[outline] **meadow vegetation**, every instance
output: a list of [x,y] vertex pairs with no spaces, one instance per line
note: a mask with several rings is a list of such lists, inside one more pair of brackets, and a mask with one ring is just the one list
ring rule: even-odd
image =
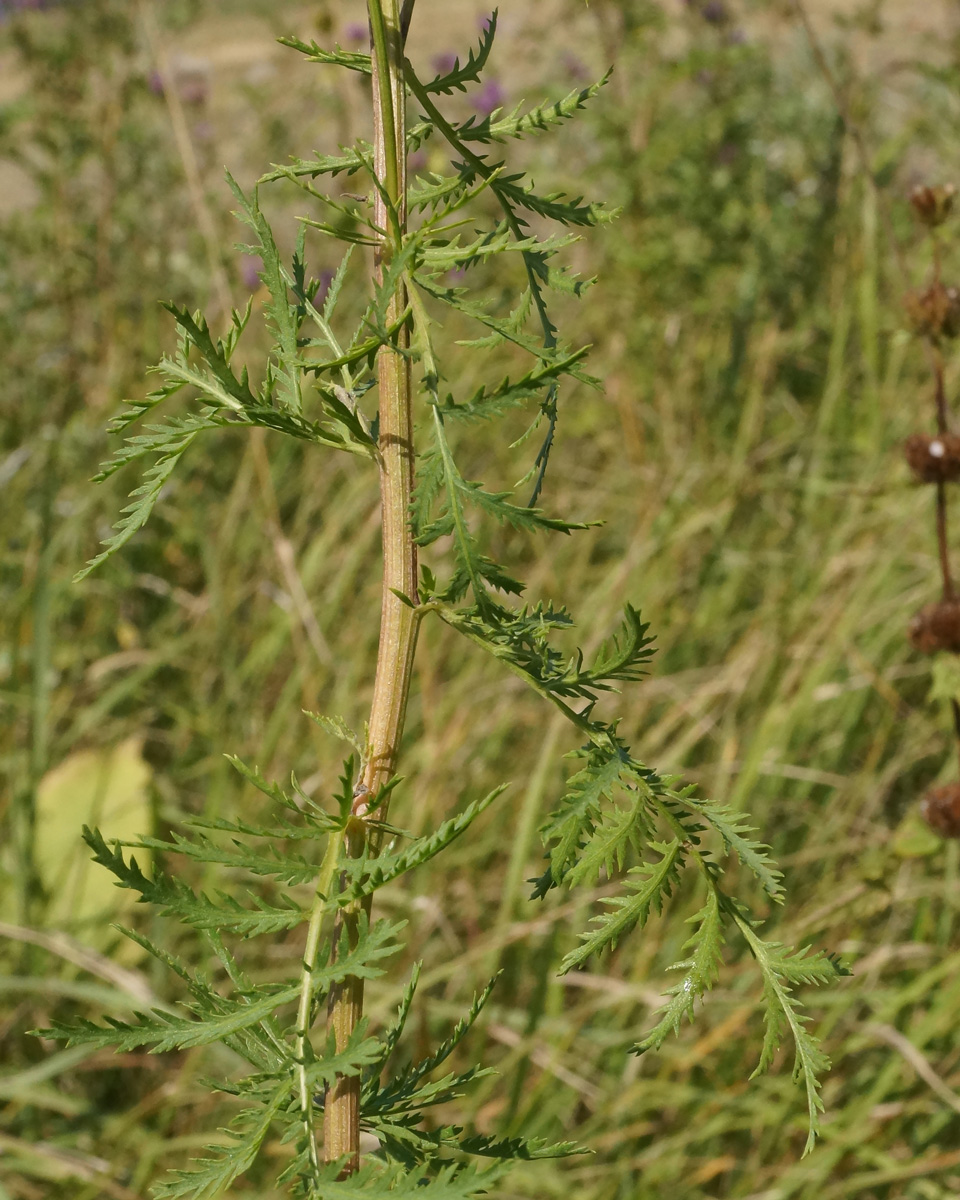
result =
[[[627,602],[638,606],[657,640],[646,678],[596,707],[647,762],[748,814],[784,870],[788,903],[780,909],[731,861],[727,876],[766,919],[764,936],[841,954],[851,976],[802,997],[830,1059],[820,1141],[806,1158],[807,1112],[786,1044],[771,1072],[747,1082],[764,1042],[756,965],[743,943],[729,939],[718,984],[678,1036],[638,1058],[631,1048],[654,1021],[704,895],[685,875],[661,915],[603,959],[559,978],[555,970],[612,886],[528,903],[529,882],[545,870],[538,830],[562,793],[576,732],[439,622],[421,629],[402,774],[418,782],[401,824],[419,836],[509,778],[513,788],[438,860],[377,895],[382,915],[409,921],[403,953],[366,990],[372,1024],[389,1024],[414,961],[425,963],[408,1031],[417,1059],[441,1041],[495,969],[503,973],[483,1016],[450,1061],[496,1067],[438,1113],[481,1134],[576,1140],[593,1154],[517,1165],[495,1196],[825,1198],[940,1200],[960,1189],[958,847],[925,827],[916,806],[927,787],[956,778],[956,741],[944,713],[958,690],[952,656],[922,657],[909,645],[907,622],[939,592],[930,490],[912,484],[900,445],[929,419],[933,386],[923,352],[903,327],[902,294],[925,279],[931,251],[906,202],[915,184],[960,178],[954,139],[960,66],[952,40],[890,42],[898,5],[874,5],[836,25],[815,5],[816,48],[793,5],[595,3],[504,13],[497,74],[456,102],[463,115],[583,86],[615,61],[608,87],[558,135],[515,151],[540,184],[579,195],[585,181],[622,215],[572,248],[576,269],[601,280],[584,303],[558,315],[586,343],[606,390],[567,393],[540,503],[570,521],[603,520],[602,528],[536,545],[507,527],[492,532],[491,551],[525,579],[531,600],[563,598],[600,643]],[[0,217],[0,612],[0,759],[3,765],[0,1197],[138,1197],[207,1142],[224,1110],[203,1079],[236,1069],[228,1050],[202,1047],[165,1055],[56,1044],[28,1031],[170,1001],[168,975],[111,928],[119,919],[201,968],[208,952],[194,933],[122,901],[78,835],[85,822],[118,839],[179,830],[185,817],[260,820],[257,794],[222,756],[227,750],[281,780],[293,769],[308,794],[336,789],[338,749],[301,711],[332,713],[361,728],[369,707],[379,604],[379,503],[365,463],[222,429],[214,449],[185,458],[145,528],[82,584],[71,579],[107,535],[134,477],[88,482],[114,447],[103,430],[121,398],[145,395],[144,368],[176,343],[159,298],[213,312],[270,302],[232,217],[223,161],[246,188],[265,164],[367,135],[361,85],[250,47],[272,33],[365,41],[341,6],[179,2],[153,8],[94,0],[30,11],[0,3],[2,69],[21,80],[0,106],[0,157],[10,203]],[[530,465],[520,423],[500,441],[465,442],[464,476],[509,488]],[[296,971],[302,942],[251,942],[241,967],[261,985]],[[459,4],[423,57],[464,54],[478,37],[473,9]],[[268,1140],[261,1163],[227,1194],[262,1197],[293,1148]],[[486,376],[470,354],[457,386],[470,395]],[[278,231],[304,204],[282,197],[269,212]],[[944,281],[958,266],[949,223],[942,239]],[[497,271],[478,267],[481,293],[497,298]],[[189,882],[214,892],[220,881],[205,866]],[[946,348],[947,397],[958,374]]]

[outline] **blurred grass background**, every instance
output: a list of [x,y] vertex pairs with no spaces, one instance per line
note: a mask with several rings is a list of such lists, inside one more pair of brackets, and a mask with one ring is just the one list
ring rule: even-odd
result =
[[[854,975],[808,1003],[832,1059],[823,1140],[803,1161],[804,1109],[788,1070],[746,1083],[759,1052],[756,972],[738,945],[694,1025],[654,1056],[628,1053],[659,1001],[699,899],[693,886],[602,966],[558,981],[553,968],[598,897],[530,906],[525,881],[541,870],[537,826],[559,792],[571,736],[532,696],[429,623],[423,632],[396,819],[419,832],[506,777],[514,786],[474,836],[383,900],[410,921],[409,960],[368,992],[374,1021],[389,1017],[410,961],[426,960],[413,1037],[435,1038],[497,965],[505,975],[467,1052],[499,1067],[451,1115],[482,1128],[577,1137],[594,1155],[518,1169],[497,1195],[524,1197],[935,1200],[960,1192],[958,848],[923,831],[914,808],[926,785],[956,776],[945,703],[930,699],[931,664],[908,649],[906,621],[938,592],[931,495],[910,485],[898,444],[932,422],[932,394],[921,351],[901,330],[899,296],[928,266],[905,201],[914,183],[959,179],[960,17],[955,5],[809,3],[836,85],[828,87],[792,4],[542,0],[505,6],[490,87],[461,107],[555,96],[615,65],[614,79],[584,116],[535,148],[535,177],[621,205],[622,217],[573,250],[578,267],[601,281],[564,319],[592,351],[607,394],[567,391],[545,502],[563,517],[604,520],[601,530],[537,545],[491,530],[536,597],[565,599],[596,642],[628,599],[650,620],[659,646],[650,678],[624,696],[625,733],[647,761],[749,811],[785,866],[790,900],[766,928],[843,954]],[[246,184],[269,163],[366,134],[360,85],[304,63],[272,40],[284,31],[360,42],[363,4],[201,0],[0,3],[0,955],[0,1199],[144,1197],[164,1166],[181,1162],[224,1117],[202,1078],[234,1068],[225,1051],[162,1056],[65,1050],[27,1035],[55,1015],[96,1015],[174,999],[168,979],[112,930],[112,919],[136,923],[191,960],[200,949],[154,914],[116,911],[116,891],[88,868],[78,827],[95,819],[111,837],[173,827],[184,814],[256,812],[260,800],[222,758],[228,750],[322,796],[337,777],[338,752],[300,712],[319,709],[360,725],[369,703],[377,634],[379,529],[375,480],[365,466],[278,441],[228,437],[187,460],[146,531],[81,586],[70,581],[114,520],[131,478],[95,488],[88,480],[110,447],[103,426],[121,398],[147,391],[146,369],[173,337],[158,298],[215,308],[261,296],[221,174],[224,162]],[[472,44],[483,5],[419,0],[411,52],[421,66]],[[509,487],[525,466],[515,452],[476,439],[473,476]],[[293,970],[301,948],[285,939],[244,963],[260,979]],[[230,1195],[272,1197],[255,1172]],[[871,180],[837,103],[862,131]],[[272,202],[278,218],[303,207],[281,191]]]

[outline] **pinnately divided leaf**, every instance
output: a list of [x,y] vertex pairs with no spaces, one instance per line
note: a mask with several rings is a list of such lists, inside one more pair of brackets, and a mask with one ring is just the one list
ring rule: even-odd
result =
[[808,1133],[803,1154],[812,1151],[819,1129],[819,1114],[823,1111],[819,1076],[829,1068],[830,1061],[816,1040],[805,1028],[811,1018],[802,1012],[799,1003],[792,994],[795,986],[831,983],[844,972],[833,959],[824,953],[811,954],[805,949],[794,951],[778,942],[765,942],[757,934],[750,920],[735,909],[733,917],[756,959],[763,979],[763,997],[765,1034],[759,1063],[752,1078],[770,1067],[784,1031],[788,1029],[794,1044],[794,1079],[803,1082],[807,1097]]
[[362,1166],[360,1170],[340,1179],[341,1165],[333,1164],[324,1168],[310,1196],[312,1200],[350,1200],[354,1197],[361,1197],[365,1200],[470,1200],[487,1195],[501,1177],[504,1169],[498,1164],[479,1167],[459,1164],[435,1165],[426,1172],[419,1167],[412,1170],[397,1164],[385,1165],[374,1160]]
[[626,894],[605,900],[608,911],[593,918],[590,930],[581,935],[581,944],[565,956],[560,967],[561,975],[582,964],[589,958],[606,950],[615,948],[621,938],[636,926],[645,924],[653,907],[659,912],[679,881],[679,870],[683,860],[683,850],[680,842],[675,840],[669,843],[651,842],[649,848],[661,856],[658,861],[630,871],[625,884]]
[[388,883],[428,861],[460,837],[473,823],[507,788],[508,784],[502,784],[482,798],[472,802],[458,815],[442,823],[434,833],[419,838],[403,850],[395,853],[385,853],[370,859],[347,861],[344,866],[348,878],[352,877],[355,882],[342,890],[338,899],[343,904],[371,894]]
[[[83,1019],[74,1025],[54,1024],[51,1034],[66,1041],[67,1045],[115,1046],[123,1052],[146,1047],[153,1053],[213,1044],[258,1025],[299,998],[301,987],[299,982],[285,986],[261,985],[239,998],[223,998],[219,1011],[205,1013],[202,1019],[185,1018],[156,1010],[151,1014],[137,1013],[135,1021],[127,1022],[108,1017],[106,1027]],[[344,935],[336,960],[317,967],[313,973],[314,992],[320,995],[334,984],[349,977],[371,979],[384,974],[382,960],[396,953],[400,947],[396,939],[405,922],[394,923],[383,920],[370,924],[363,914],[358,924],[355,944],[348,946]]]
[[479,45],[476,51],[471,49],[465,62],[461,65],[458,58],[451,69],[423,85],[428,93],[451,94],[455,91],[467,91],[467,84],[478,82],[492,50],[497,30],[498,10],[494,10],[484,24]]
[[190,1168],[173,1172],[153,1189],[153,1195],[159,1200],[180,1200],[188,1197],[192,1200],[213,1200],[252,1165],[278,1114],[288,1099],[290,1090],[290,1080],[285,1079],[258,1098],[257,1106],[242,1110],[222,1132],[227,1140],[224,1145],[212,1144],[205,1147],[206,1153],[193,1160]]
[[204,422],[185,432],[176,432],[157,448],[159,455],[155,463],[144,473],[143,481],[131,494],[132,503],[123,509],[121,519],[114,527],[115,534],[104,542],[104,549],[76,574],[74,581],[78,583],[125,545],[147,522],[180,459],[202,430],[212,427]]
[[723,922],[719,895],[716,888],[710,888],[705,907],[687,920],[698,927],[682,948],[692,950],[691,957],[676,964],[672,969],[684,971],[683,978],[669,990],[670,999],[660,1012],[660,1021],[633,1047],[638,1054],[650,1048],[659,1049],[670,1033],[677,1033],[684,1018],[692,1020],[696,1001],[708,991],[717,978],[724,941]]
[[369,1080],[365,1089],[362,1107],[365,1114],[383,1116],[411,1110],[430,1101],[430,1097],[425,1094],[421,1082],[450,1056],[476,1021],[489,999],[499,975],[495,975],[474,999],[469,1009],[458,1022],[450,1036],[434,1052],[383,1085],[376,1079]]
[[769,847],[746,836],[754,831],[746,817],[729,806],[695,797],[692,788],[673,795],[705,820],[720,834],[725,850],[733,852],[744,866],[754,874],[770,899],[782,904],[784,897],[782,874],[769,855]]
[[195,892],[179,879],[156,870],[150,878],[143,874],[134,856],[126,861],[120,848],[111,849],[98,830],[91,830],[84,827],[83,837],[94,853],[94,860],[115,875],[121,886],[138,894],[142,902],[152,904],[164,915],[172,915],[196,929],[229,930],[241,935],[272,934],[296,927],[306,919],[302,907],[284,896],[279,905],[271,905],[255,894],[251,896],[252,908],[247,908],[228,895],[221,894],[219,903],[212,901],[205,894]]
[[256,236],[256,250],[263,264],[262,277],[271,297],[265,309],[276,336],[276,350],[281,372],[280,396],[284,405],[298,415],[303,408],[298,349],[300,321],[297,306],[290,303],[288,292],[289,280],[281,264],[278,249],[271,229],[260,208],[258,190],[254,190],[252,198],[248,198],[228,171],[227,181],[239,204],[242,218]]

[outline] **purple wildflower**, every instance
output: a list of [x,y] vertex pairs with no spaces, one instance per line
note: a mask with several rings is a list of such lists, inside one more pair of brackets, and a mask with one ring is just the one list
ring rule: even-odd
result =
[[434,56],[431,61],[432,69],[439,75],[443,75],[448,74],[454,70],[458,62],[458,57],[453,51],[445,51]]
[[320,273],[316,290],[312,298],[312,303],[316,309],[323,304],[326,299],[336,273],[330,269],[323,269]]
[[502,107],[505,100],[505,93],[501,85],[496,80],[488,80],[478,94],[475,101],[478,112],[485,116],[489,116],[497,109]]
[[574,54],[568,52],[564,54],[562,61],[563,68],[568,77],[577,83],[586,80],[589,76],[589,72],[583,60]]
[[346,42],[363,43],[368,37],[368,27],[364,24],[360,22],[351,22],[345,26],[343,37]]
[[491,11],[490,13],[478,15],[477,20],[477,28],[480,33],[485,34],[488,30],[493,20],[493,14]]
[[189,74],[178,81],[178,89],[181,101],[186,104],[198,106],[204,104],[208,97],[208,84],[206,78],[198,74]]
[[257,291],[261,285],[260,273],[263,269],[262,259],[258,256],[243,254],[240,259],[239,270],[241,281],[251,291]]
[[701,7],[701,15],[706,22],[713,24],[725,24],[729,19],[729,14],[725,4],[720,0],[708,0]]
[[705,22],[712,24],[724,24],[731,18],[724,0],[685,0],[687,7],[694,10]]

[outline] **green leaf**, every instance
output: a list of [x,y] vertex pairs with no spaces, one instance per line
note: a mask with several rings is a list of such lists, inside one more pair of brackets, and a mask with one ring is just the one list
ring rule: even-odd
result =
[[504,1172],[498,1165],[480,1168],[450,1164],[409,1170],[396,1164],[386,1165],[371,1160],[357,1172],[342,1179],[337,1179],[341,1169],[339,1162],[323,1168],[320,1178],[311,1194],[311,1200],[347,1200],[354,1196],[361,1196],[366,1200],[470,1200],[487,1194]]
[[275,933],[296,927],[305,920],[306,914],[302,907],[285,898],[279,906],[271,905],[256,895],[251,895],[253,909],[248,909],[222,892],[219,905],[202,894],[198,894],[182,881],[156,870],[152,879],[144,875],[134,857],[126,861],[119,846],[111,850],[99,830],[84,827],[83,837],[94,853],[94,860],[117,878],[121,887],[137,893],[141,901],[155,906],[162,914],[175,916],[195,929],[229,930],[245,936],[266,933]]
[[[398,1075],[382,1086],[377,1078],[369,1080],[364,1090],[361,1105],[364,1116],[394,1114],[431,1103],[440,1103],[439,1094],[446,1095],[452,1086],[456,1086],[468,1076],[450,1076],[434,1085],[421,1086],[422,1080],[445,1061],[453,1052],[476,1021],[486,1004],[499,977],[499,972],[488,983],[482,992],[476,995],[469,1009],[456,1025],[451,1035],[430,1055]],[[467,1074],[473,1079],[477,1072],[472,1071]]]
[[681,842],[675,840],[667,844],[651,842],[650,849],[661,855],[660,861],[630,870],[625,886],[629,894],[604,900],[610,911],[592,918],[590,930],[581,935],[581,945],[566,955],[561,964],[560,974],[564,974],[576,966],[580,966],[589,958],[609,948],[614,948],[622,937],[636,926],[645,924],[652,907],[661,912],[665,901],[679,882],[679,867],[684,859]]
[[311,1090],[334,1083],[339,1076],[356,1077],[379,1061],[382,1048],[379,1039],[367,1035],[368,1021],[363,1017],[350,1033],[347,1043],[341,1051],[336,1050],[334,1030],[329,1030],[325,1051],[322,1056],[314,1058],[307,1069],[307,1082]]
[[[76,1025],[55,1024],[49,1034],[66,1041],[67,1045],[114,1046],[122,1052],[149,1046],[152,1053],[212,1044],[254,1027],[279,1010],[299,999],[301,984],[285,986],[261,985],[239,1000],[223,999],[223,1011],[205,1013],[201,1019],[183,1018],[155,1010],[153,1014],[138,1013],[136,1022],[124,1022],[107,1017],[108,1025],[103,1027],[82,1018]],[[377,921],[370,926],[364,913],[358,923],[356,945],[348,946],[345,930],[336,961],[318,966],[312,974],[315,992],[320,993],[346,978],[373,979],[385,973],[379,963],[400,949],[395,937],[406,922]]]
[[299,998],[299,984],[270,990],[260,989],[253,999],[225,1003],[223,1012],[206,1014],[199,1020],[176,1017],[155,1009],[153,1014],[137,1013],[138,1021],[124,1022],[107,1016],[108,1026],[101,1026],[82,1018],[74,1025],[55,1022],[50,1031],[42,1031],[44,1035],[64,1040],[68,1046],[85,1044],[97,1047],[114,1047],[122,1053],[148,1046],[151,1053],[190,1048],[228,1040],[232,1035],[259,1025],[261,1021]]
[[75,575],[74,582],[79,582],[126,544],[146,523],[158,501],[165,486],[182,456],[192,444],[201,430],[211,426],[204,424],[199,424],[188,432],[176,434],[162,445],[158,459],[145,473],[141,484],[130,493],[132,502],[122,510],[121,518],[113,527],[116,532],[103,543],[104,550],[87,563],[85,567]]
[[187,1196],[194,1200],[212,1200],[252,1166],[273,1123],[289,1096],[291,1085],[290,1080],[285,1078],[274,1085],[258,1106],[242,1110],[222,1132],[229,1140],[226,1146],[214,1144],[205,1147],[207,1154],[194,1159],[190,1168],[173,1172],[170,1178],[154,1186],[153,1195],[159,1200],[174,1200]]
[[759,1063],[751,1078],[769,1069],[786,1028],[794,1041],[795,1055],[793,1078],[804,1082],[808,1112],[808,1135],[803,1154],[812,1150],[819,1132],[819,1115],[824,1109],[819,1093],[819,1076],[829,1068],[830,1062],[817,1041],[804,1027],[809,1020],[792,994],[793,988],[805,984],[824,984],[832,982],[842,973],[833,959],[822,953],[811,955],[807,948],[795,952],[777,942],[765,942],[756,934],[752,923],[735,907],[731,913],[759,964],[763,982],[763,998],[765,1035]]
[[344,873],[354,881],[340,893],[338,900],[343,903],[370,895],[393,880],[409,872],[431,859],[459,838],[509,785],[503,784],[483,797],[468,804],[460,814],[443,822],[434,833],[417,839],[402,852],[383,854],[375,858],[344,861]]
[[683,949],[693,949],[691,957],[676,964],[671,969],[685,971],[680,982],[668,990],[671,999],[660,1011],[660,1021],[633,1047],[638,1054],[652,1048],[659,1049],[669,1034],[679,1032],[680,1023],[685,1017],[692,1021],[696,1001],[706,993],[717,979],[724,940],[719,893],[715,887],[710,887],[705,907],[688,919],[688,923],[697,923],[697,929],[684,945]]
[[539,135],[571,118],[599,93],[608,82],[612,73],[612,67],[602,78],[580,89],[575,89],[557,101],[546,101],[521,115],[519,108],[506,118],[498,120],[474,115],[457,127],[458,135],[466,141],[501,142],[508,138],[521,138],[530,134]]
[[312,883],[317,873],[316,863],[288,850],[281,851],[278,846],[266,846],[262,853],[238,842],[231,846],[223,846],[198,833],[189,838],[174,831],[168,840],[144,837],[137,842],[142,847],[167,853],[178,853],[203,864],[217,864],[257,876],[275,878],[278,882],[293,885]]
[[720,835],[723,840],[725,850],[734,852],[744,866],[754,874],[769,897],[777,903],[782,903],[784,898],[782,874],[769,855],[769,847],[744,835],[754,831],[744,815],[725,805],[712,801],[696,798],[691,787],[679,793],[671,793],[671,797],[689,807],[710,824]]
[[230,360],[235,339],[213,341],[205,318],[199,312],[191,316],[188,310],[166,301],[162,306],[172,314],[187,343],[195,347],[209,370],[205,372],[189,367],[184,351],[175,358],[164,357],[155,370],[184,383],[189,383],[199,388],[214,404],[241,412],[248,407],[255,407],[258,403],[243,373],[239,379],[230,367]]
[[376,1078],[387,1062],[397,1046],[408,1018],[422,969],[422,964],[418,962],[413,965],[410,979],[404,989],[395,1019],[381,1040],[380,1050],[375,1060],[371,1063],[370,1079]]
[[307,56],[310,61],[325,65],[335,65],[370,76],[372,70],[370,55],[360,53],[344,51],[338,46],[332,51],[323,50],[314,40],[308,43],[292,36],[278,38],[280,44],[294,49]]
[[286,407],[297,415],[302,411],[303,403],[301,387],[298,342],[301,318],[297,306],[290,303],[287,286],[292,282],[283,269],[272,231],[259,206],[258,190],[248,199],[231,174],[226,172],[227,181],[240,206],[240,217],[256,235],[256,252],[260,255],[263,265],[261,276],[270,294],[270,302],[265,305],[265,311],[276,336],[275,350],[281,372],[280,400]]
[[306,712],[307,716],[332,736],[349,744],[356,752],[358,758],[362,759],[365,752],[364,739],[347,725],[343,718],[336,716],[332,717],[316,713]]
[[273,170],[263,175],[258,181],[258,185],[285,179],[297,180],[303,178],[316,178],[322,175],[336,176],[345,173],[349,175],[366,169],[372,149],[368,144],[360,142],[355,150],[347,150],[340,156],[329,156],[316,153],[312,159],[294,158],[290,164],[274,165]]
[[566,791],[557,810],[553,812],[541,832],[545,843],[552,844],[550,852],[551,871],[553,882],[558,883],[562,880],[568,867],[578,854],[585,838],[591,837],[602,815],[601,804],[604,799],[610,799],[629,773],[629,766],[618,756],[603,753],[595,748],[576,753],[587,758],[586,765],[569,779]]
[[603,871],[609,876],[622,869],[628,850],[639,851],[641,842],[650,833],[647,812],[647,797],[642,793],[634,793],[627,807],[618,806],[604,813],[590,834],[579,856],[563,877],[564,884],[569,888],[597,879]]
[[476,51],[471,50],[463,66],[457,58],[452,69],[423,84],[425,92],[451,95],[455,91],[466,91],[468,83],[479,83],[481,73],[487,62],[496,37],[498,13],[494,9],[482,30],[480,43]]

